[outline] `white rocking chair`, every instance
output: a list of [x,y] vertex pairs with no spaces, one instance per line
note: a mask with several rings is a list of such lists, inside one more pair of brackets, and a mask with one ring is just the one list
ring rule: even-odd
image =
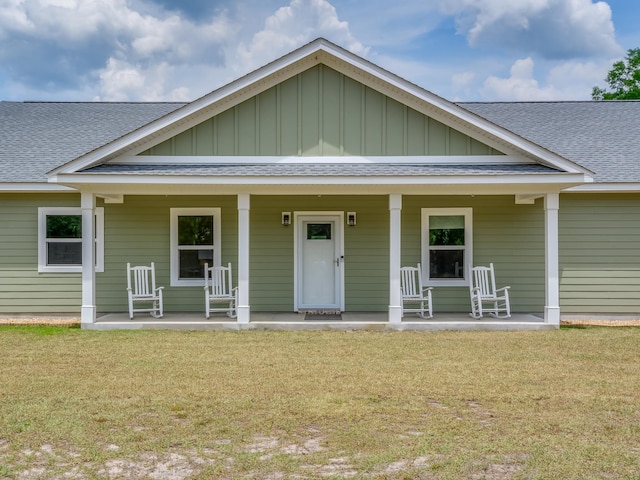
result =
[[[232,275],[231,262],[227,267],[219,266],[214,266],[210,267],[205,262],[205,312],[207,320],[212,312],[225,312],[229,318],[237,318],[236,304],[237,306],[237,287],[232,289]],[[211,304],[222,304],[225,306],[212,308]]]
[[469,315],[476,319],[482,318],[485,312],[496,318],[507,318],[511,317],[510,310],[509,291],[510,285],[496,290],[495,278],[493,262],[488,267],[484,266],[475,267],[470,269],[471,277],[470,291],[472,311]]
[[[163,315],[163,287],[156,287],[155,270],[155,266],[153,262],[148,266],[132,266],[127,262],[127,287],[129,311],[130,320],[134,318],[134,313],[148,313],[155,318],[161,318]],[[134,308],[134,304],[139,302],[147,305],[143,308]]]
[[[402,307],[402,317],[406,313],[416,313],[419,317],[427,319],[433,317],[432,306],[432,287],[423,287],[422,282],[422,276],[420,263],[415,267],[401,267],[401,285]],[[407,308],[404,304],[410,304],[413,307]]]

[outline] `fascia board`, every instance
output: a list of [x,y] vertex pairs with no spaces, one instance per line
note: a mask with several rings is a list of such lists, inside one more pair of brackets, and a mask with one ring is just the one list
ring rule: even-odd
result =
[[0,192],[17,193],[69,193],[76,192],[76,189],[62,185],[58,185],[49,183],[0,183]]
[[568,193],[636,193],[640,192],[640,183],[633,183],[630,182],[626,183],[595,183],[584,185],[575,186],[562,191]]
[[560,184],[566,187],[592,181],[590,177],[583,174],[569,174],[565,173],[537,175],[473,175],[459,176],[447,175],[427,177],[423,176],[293,176],[195,176],[173,175],[129,175],[81,174],[60,174],[51,178],[51,182],[73,185],[152,185],[245,185],[388,185],[392,184],[403,185],[446,185],[450,186],[461,185],[529,185]]

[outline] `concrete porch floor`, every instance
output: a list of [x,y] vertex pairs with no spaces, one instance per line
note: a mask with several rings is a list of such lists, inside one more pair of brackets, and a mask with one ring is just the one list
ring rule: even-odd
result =
[[542,315],[528,314],[514,314],[508,319],[497,319],[490,317],[475,320],[465,313],[438,313],[431,319],[422,319],[412,314],[404,317],[402,323],[390,324],[387,320],[387,312],[343,312],[340,320],[326,314],[327,319],[315,320],[305,320],[305,315],[292,312],[251,312],[251,323],[241,324],[223,314],[212,315],[207,321],[203,313],[166,313],[163,318],[157,319],[145,314],[137,314],[132,321],[126,313],[111,313],[99,315],[96,322],[91,324],[82,324],[83,329],[96,330],[141,329],[224,330],[289,330],[293,331],[312,330],[363,330],[386,331],[424,331],[447,330],[537,330],[554,329],[558,327],[544,323]]

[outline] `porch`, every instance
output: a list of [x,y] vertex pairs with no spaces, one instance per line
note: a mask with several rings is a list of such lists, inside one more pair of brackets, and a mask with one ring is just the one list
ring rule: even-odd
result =
[[416,316],[407,316],[399,323],[389,323],[387,312],[344,312],[340,315],[326,315],[310,317],[302,313],[288,312],[252,312],[250,323],[240,323],[223,315],[213,316],[207,320],[202,313],[193,313],[168,313],[159,319],[142,314],[130,320],[127,313],[111,313],[99,315],[94,323],[83,323],[81,328],[91,330],[148,329],[205,330],[217,331],[264,330],[283,330],[294,331],[317,330],[335,330],[342,331],[359,330],[382,331],[426,331],[449,330],[537,330],[556,329],[557,325],[545,323],[543,315],[517,313],[508,319],[496,319],[488,316],[477,320],[470,317],[468,313],[438,313],[431,319],[422,319]]

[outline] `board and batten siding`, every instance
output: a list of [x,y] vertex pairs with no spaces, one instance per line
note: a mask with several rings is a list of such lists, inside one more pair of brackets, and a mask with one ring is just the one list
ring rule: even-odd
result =
[[326,66],[319,65],[289,79],[188,130],[145,151],[141,155],[222,156],[337,156],[362,155],[367,156],[402,155],[501,155],[496,150],[408,107]]
[[[473,212],[473,265],[495,265],[497,287],[511,286],[510,293],[512,311],[517,312],[542,314],[544,307],[545,264],[544,237],[544,213],[541,199],[533,205],[516,205],[512,196],[404,196],[402,215],[402,265],[415,265],[421,261],[421,242],[428,241],[421,236],[421,208],[444,208],[471,207]],[[433,291],[434,312],[470,312],[469,287],[448,287],[436,286]]]
[[593,314],[640,314],[640,194],[562,194],[560,198],[560,301],[562,313]]
[[307,196],[253,196],[251,200],[250,227],[251,235],[250,256],[250,299],[252,311],[292,311],[294,306],[294,238],[296,231],[295,225],[285,226],[281,225],[281,212],[303,212],[356,211],[357,215],[357,225],[353,227],[343,226],[345,263],[345,307],[347,311],[386,311],[388,307],[389,285],[389,232],[388,196],[351,196],[311,195]]
[[38,273],[38,207],[80,207],[80,196],[76,194],[39,195],[9,194],[1,193],[0,198],[0,267],[0,315],[29,313],[40,314],[76,314],[80,312],[81,298],[81,275],[74,273]]

